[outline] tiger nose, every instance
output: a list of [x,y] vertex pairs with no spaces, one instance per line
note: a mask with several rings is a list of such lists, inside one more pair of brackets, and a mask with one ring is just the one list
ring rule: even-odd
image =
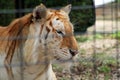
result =
[[78,52],[77,50],[76,50],[69,49],[69,51],[73,57],[74,56],[79,53]]

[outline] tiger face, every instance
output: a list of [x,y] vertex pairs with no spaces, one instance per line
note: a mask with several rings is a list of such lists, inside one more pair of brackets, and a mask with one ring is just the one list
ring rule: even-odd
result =
[[[67,6],[60,9],[59,10],[51,9],[46,8],[42,3],[41,5],[36,7],[33,12],[33,21],[35,25],[39,25],[41,28],[38,33],[37,31],[36,33],[41,36],[40,37],[37,44],[42,44],[43,47],[44,45],[44,49],[46,53],[44,54],[50,55],[48,56],[52,58],[50,59],[55,59],[60,61],[64,61],[71,60],[75,57],[78,52],[78,49],[77,42],[74,36],[74,32],[72,23],[71,23],[69,18],[69,14],[71,10],[71,5],[67,5]],[[38,27],[37,29],[39,29]]]

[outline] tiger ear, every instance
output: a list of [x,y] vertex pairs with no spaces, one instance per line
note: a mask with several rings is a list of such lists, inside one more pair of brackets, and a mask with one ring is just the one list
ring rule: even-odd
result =
[[72,6],[71,4],[70,4],[60,9],[62,10],[68,14],[70,13]]
[[46,17],[47,9],[48,8],[44,7],[46,6],[41,3],[40,5],[36,7],[33,11],[33,16],[35,19],[39,19],[44,18]]

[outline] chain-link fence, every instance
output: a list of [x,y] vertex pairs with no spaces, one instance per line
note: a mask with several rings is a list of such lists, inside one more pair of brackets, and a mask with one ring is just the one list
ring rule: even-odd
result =
[[[47,7],[52,8],[58,9],[68,4],[72,4],[72,10],[70,14],[70,18],[72,23],[73,23],[75,32],[75,37],[78,43],[79,53],[77,59],[71,63],[71,61],[61,62],[56,62],[52,65],[53,69],[56,74],[58,80],[119,80],[120,78],[120,29],[119,24],[120,26],[120,0],[112,0],[108,3],[105,2],[108,0],[100,0],[97,2],[100,3],[99,1],[102,1],[102,5],[96,6],[94,2],[98,0],[55,0],[51,1],[45,0],[35,0],[37,1],[31,0],[16,0],[12,1],[6,0],[1,0],[0,3],[1,8],[0,9],[0,24],[4,26],[8,26],[10,22],[19,17],[21,17],[26,14],[31,13],[35,7],[41,3],[45,4]],[[17,68],[20,67],[20,70],[18,70],[19,76],[18,75],[16,76],[21,77],[20,80],[38,80],[30,76],[26,76],[27,74],[24,68],[30,66],[34,67],[26,70],[30,71],[28,72],[33,75],[35,70],[33,69],[37,68],[39,72],[39,69],[45,66],[41,66],[45,64],[47,65],[49,61],[48,58],[45,58],[45,63],[44,61],[40,61],[36,64],[33,63],[27,64],[24,61],[24,52],[23,48],[24,44],[21,44],[25,42],[26,38],[29,38],[30,42],[33,40],[38,38],[38,36],[31,36],[27,37],[21,33],[21,32],[23,28],[21,22],[19,22],[19,27],[15,31],[13,27],[13,30],[11,32],[15,33],[12,35],[8,34],[12,36],[8,40],[7,36],[1,34],[7,34],[2,30],[6,30],[8,29],[4,29],[5,27],[4,28],[0,31],[1,35],[0,41],[1,47],[0,45],[0,72],[1,70],[0,76],[0,80],[6,80],[6,78],[4,78],[4,73],[7,74],[4,71],[4,65],[2,64],[7,58],[8,62],[7,66],[5,66],[9,70],[6,70],[8,74],[12,74],[11,71],[13,67]],[[15,48],[16,45],[19,45],[20,49],[16,51],[18,51],[20,59],[19,60],[20,61],[15,64],[9,64],[11,60],[12,61],[17,60],[19,59],[14,58],[12,59],[13,54],[12,53],[17,50]],[[26,42],[27,45],[25,49],[28,54],[32,51],[30,47],[27,46],[35,46],[31,44]],[[40,50],[45,52],[44,56],[49,55],[50,51],[48,51],[49,46],[45,46],[45,50]],[[3,54],[2,49],[4,49],[2,46],[6,45],[7,44],[7,47],[5,48],[9,53],[10,54],[4,55]],[[47,78],[48,74],[46,74],[46,79],[44,80],[50,80],[48,79]],[[5,42],[10,41],[11,41],[9,44],[5,43]],[[34,60],[32,57],[30,60],[28,55],[28,60],[29,62],[32,58]],[[72,65],[70,64],[74,64],[70,67],[68,67],[68,65]],[[42,65],[40,66],[33,66],[35,65]],[[16,35],[15,34],[18,29],[18,31]],[[18,71],[12,71],[16,73]],[[36,73],[35,75],[41,75]],[[11,77],[15,75],[10,75]],[[6,48],[8,47],[11,49]],[[14,56],[16,56],[15,53]],[[32,54],[29,55],[32,56]],[[25,77],[30,77],[28,78]]]

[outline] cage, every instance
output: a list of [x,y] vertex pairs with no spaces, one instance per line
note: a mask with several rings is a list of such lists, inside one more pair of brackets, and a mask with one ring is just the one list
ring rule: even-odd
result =
[[[26,38],[27,37],[21,34],[17,37],[13,35],[8,40],[7,38],[8,36],[1,35],[7,33],[3,31],[13,20],[18,19],[22,17],[27,14],[32,13],[34,8],[41,3],[45,5],[49,8],[57,9],[58,10],[62,7],[67,5],[68,4],[72,4],[72,9],[70,15],[69,13],[70,19],[74,27],[74,35],[76,39],[78,44],[79,52],[77,56],[77,59],[74,61],[69,60],[64,62],[55,62],[52,66],[58,80],[119,80],[120,78],[120,29],[119,24],[120,26],[120,0],[11,0],[13,1],[5,0],[1,0],[0,3],[0,26],[4,26],[2,30],[0,32],[1,32],[0,41],[1,46],[0,50],[1,50],[0,55],[0,72],[1,70],[0,76],[0,80],[6,80],[4,77],[4,73],[11,74],[12,68],[15,67],[15,68],[20,67],[20,72],[19,70],[20,76],[20,80],[27,80],[26,75],[25,70],[24,70],[26,66],[41,65],[46,65],[48,64],[48,60],[49,59],[45,58],[45,62],[41,62],[41,61],[35,64],[26,64],[24,61],[24,44],[23,44]],[[14,58],[10,58],[14,52],[15,47],[11,45],[15,45],[19,44],[20,50],[18,50],[19,55],[20,59],[19,58],[20,63],[18,64],[13,64],[10,62],[18,59]],[[8,41],[13,41],[13,43],[9,44],[6,45],[11,48],[9,49],[6,46],[5,50],[8,50],[10,53],[4,56],[2,50],[3,49],[2,45],[5,45],[1,43],[7,42]],[[48,47],[46,45],[44,55],[46,56],[51,51],[48,51]],[[30,36],[28,39],[33,40],[40,37],[38,36]],[[16,33],[16,29],[12,28],[14,29],[11,31],[14,35]],[[5,73],[1,71],[6,67],[8,67]],[[17,35],[22,31],[22,28],[17,28],[19,31]],[[8,59],[7,65],[3,65],[6,63],[5,60]],[[25,51],[30,50],[32,49],[28,47]],[[36,80],[37,78],[35,79],[30,76],[31,80]],[[20,27],[24,25],[19,22]],[[48,74],[46,74],[46,80],[50,80],[48,79],[47,78]],[[35,45],[31,45],[27,43],[27,45],[31,46]],[[58,33],[62,34],[61,33],[60,30]],[[21,43],[20,40],[24,40]],[[15,75],[9,75],[12,77]],[[15,80],[19,80],[16,77]],[[98,3],[102,3],[98,5],[97,6]],[[70,65],[70,67],[68,66],[66,65]],[[33,73],[35,72],[31,72],[31,74]],[[36,68],[38,67],[33,67]],[[40,74],[35,74],[38,75]]]

